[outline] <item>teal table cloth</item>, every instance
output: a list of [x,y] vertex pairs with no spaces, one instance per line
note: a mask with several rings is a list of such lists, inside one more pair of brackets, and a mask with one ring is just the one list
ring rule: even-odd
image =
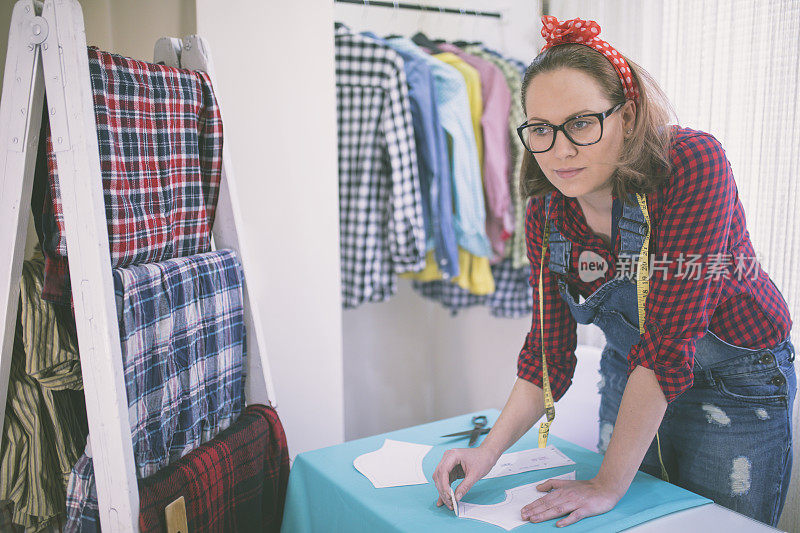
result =
[[[458,517],[445,506],[436,507],[438,494],[431,476],[446,450],[465,446],[467,441],[439,437],[443,435],[471,428],[471,416],[484,414],[492,425],[500,413],[495,408],[351,441],[338,445],[298,454],[291,469],[281,532],[395,532],[448,531],[469,532],[474,531],[503,533],[505,529],[485,522]],[[676,511],[711,503],[708,499],[639,471],[626,494],[611,511],[562,528],[555,527],[556,519],[540,523],[528,523],[511,530],[515,533],[534,531],[599,532],[616,532]],[[357,456],[380,449],[386,438],[434,446],[423,459],[423,470],[429,483],[376,489],[369,480],[352,465]],[[577,464],[478,481],[462,500],[469,503],[492,504],[504,501],[507,489],[574,471],[578,480],[586,480],[596,475],[602,460],[601,455],[551,435],[548,440]],[[538,424],[509,449],[507,453],[537,447]]]

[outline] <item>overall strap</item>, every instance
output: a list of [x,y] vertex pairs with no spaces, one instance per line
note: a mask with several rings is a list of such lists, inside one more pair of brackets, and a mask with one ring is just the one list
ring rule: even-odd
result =
[[629,193],[627,201],[623,202],[623,212],[618,224],[621,240],[620,255],[636,255],[640,253],[643,244],[648,232],[648,225],[643,212],[636,196],[634,193]]
[[546,194],[544,198],[546,215],[550,232],[549,241],[550,257],[548,265],[551,271],[561,274],[566,274],[569,269],[572,243],[563,237],[557,228],[555,222],[549,219],[550,207],[552,192]]

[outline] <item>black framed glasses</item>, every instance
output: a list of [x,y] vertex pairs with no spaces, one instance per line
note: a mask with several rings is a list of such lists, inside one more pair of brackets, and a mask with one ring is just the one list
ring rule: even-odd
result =
[[517,128],[517,132],[525,148],[532,153],[541,153],[549,150],[553,147],[558,130],[562,131],[568,140],[577,146],[585,146],[594,144],[600,141],[602,137],[604,119],[622,107],[626,103],[622,101],[603,113],[589,113],[576,116],[559,125],[555,125],[544,122],[524,123]]

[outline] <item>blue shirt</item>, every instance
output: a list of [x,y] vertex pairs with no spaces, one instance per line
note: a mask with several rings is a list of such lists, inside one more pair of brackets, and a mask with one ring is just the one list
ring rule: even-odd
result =
[[453,67],[428,55],[408,38],[393,38],[388,40],[388,44],[396,50],[402,50],[423,60],[429,65],[433,74],[437,107],[441,124],[449,138],[451,151],[445,146],[440,152],[448,155],[448,161],[452,169],[453,189],[455,200],[454,227],[457,241],[460,246],[473,255],[481,257],[491,257],[491,249],[485,229],[485,208],[483,188],[476,144],[466,86],[463,76]]
[[393,45],[370,32],[362,33],[384,45],[392,47],[403,59],[409,95],[410,107],[418,157],[418,171],[420,179],[427,250],[434,250],[436,261],[441,271],[452,277],[459,275],[458,250],[453,222],[451,175],[445,135],[439,119],[433,73],[428,63],[419,57]]

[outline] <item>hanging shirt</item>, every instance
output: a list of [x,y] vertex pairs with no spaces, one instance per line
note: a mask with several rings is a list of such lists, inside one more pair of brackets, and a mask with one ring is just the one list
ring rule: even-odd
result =
[[474,255],[489,257],[490,247],[485,232],[485,207],[481,183],[480,170],[475,143],[466,84],[458,71],[426,54],[410,40],[403,38],[393,38],[388,40],[393,46],[425,59],[432,68],[441,123],[449,137],[452,168],[454,203],[454,224],[459,245]]
[[[211,249],[211,235],[220,183],[222,160],[222,120],[208,75],[204,72],[152,64],[89,48],[88,56],[110,251],[112,266],[119,267],[206,252]],[[45,122],[48,176],[37,176],[47,189],[44,205],[32,205],[45,257],[45,284],[42,296],[47,300],[66,305],[71,302],[66,236],[54,143],[46,119]]]
[[[728,160],[720,143],[711,134],[672,125],[673,137],[669,155],[674,170],[655,193],[646,196],[651,223],[650,253],[653,258],[649,292],[645,304],[646,330],[628,355],[629,373],[638,365],[653,370],[667,401],[672,401],[693,384],[695,342],[709,330],[729,344],[752,349],[772,347],[787,339],[792,324],[787,303],[767,273],[760,269],[746,226],[745,214]],[[589,228],[578,201],[554,191],[550,214],[560,233],[571,243],[570,263],[566,281],[572,293],[587,297],[619,273],[629,276],[632,266],[630,258],[617,264],[620,245],[619,232],[615,234],[614,250],[610,250]],[[559,294],[556,274],[545,271],[543,308],[545,329],[543,333],[549,375],[554,398],[559,399],[570,385],[575,366],[576,322]],[[527,241],[531,267],[530,283],[533,287],[533,322],[518,359],[518,376],[541,386],[541,351],[538,309],[538,284],[545,208],[541,197],[530,201],[527,216]],[[606,260],[608,269],[603,276],[588,282],[581,281],[577,267],[580,254],[588,249]]]
[[521,79],[524,75],[528,65],[519,60],[502,54],[494,50],[487,47],[483,46],[483,48],[486,52],[491,54],[498,58],[502,59],[513,65],[519,74]]
[[[392,46],[424,59],[431,67],[434,77],[438,109],[442,126],[448,134],[450,161],[452,168],[454,207],[454,226],[459,247],[459,276],[454,280],[463,287],[475,292],[485,294],[495,291],[488,259],[491,249],[485,230],[485,206],[476,145],[466,85],[463,77],[456,69],[428,55],[409,39],[393,38],[388,40]],[[416,279],[442,279],[441,273],[434,262],[427,262],[423,272],[408,276]]]
[[64,519],[65,491],[70,470],[81,454],[88,430],[82,388],[82,380],[74,322],[64,308],[42,300],[41,295],[44,278],[44,260],[38,248],[31,259],[23,263],[20,285],[20,304],[12,353],[2,444],[0,448],[0,500],[12,501],[12,521],[27,531],[39,531],[58,524]]
[[343,307],[352,308],[366,302],[380,302],[396,293],[397,273],[421,270],[425,264],[426,241],[415,144],[407,85],[403,60],[394,50],[365,36],[354,34],[345,26],[337,25],[335,32],[335,51],[338,129],[341,276]]
[[[480,77],[477,71],[454,54],[446,52],[433,54],[434,58],[454,67],[464,78],[466,86],[475,145],[478,156],[479,168],[483,169],[484,147],[481,120],[483,113],[483,105],[480,82]],[[491,294],[495,289],[494,281],[491,275],[489,256],[491,258],[491,251],[488,257],[477,256],[466,254],[460,255],[460,274],[452,281],[458,285],[478,295]],[[434,278],[439,278],[438,274],[434,269]],[[483,184],[483,177],[481,173],[481,184]]]
[[464,50],[469,53],[487,60],[499,68],[504,76],[512,97],[507,120],[508,128],[510,157],[511,161],[508,180],[514,221],[514,226],[512,236],[506,246],[506,257],[512,258],[512,267],[516,269],[529,267],[527,256],[525,238],[525,203],[521,195],[520,186],[522,159],[524,152],[524,148],[519,140],[516,128],[524,122],[525,118],[520,101],[521,87],[521,79],[518,69],[510,62],[496,55],[489,53],[481,45],[468,45]]
[[[426,250],[435,252],[433,258],[440,269],[451,277],[458,276],[457,244],[453,224],[453,213],[450,166],[445,133],[441,125],[437,107],[434,77],[428,63],[422,59],[401,49],[395,49],[402,58],[408,87],[411,114],[418,159],[418,167],[423,203],[423,215],[427,239]],[[390,42],[384,40],[369,32],[363,34],[384,45],[392,46]]]
[[509,182],[509,145],[508,124],[511,101],[510,90],[500,69],[486,59],[470,54],[451,44],[444,43],[439,46],[444,51],[453,53],[477,71],[479,75],[483,108],[480,123],[483,140],[483,177],[487,211],[486,228],[494,253],[493,263],[499,262],[505,255],[506,242],[512,235],[514,228],[514,222],[510,199]]
[[454,54],[447,52],[433,54],[433,57],[453,67],[461,74],[465,81],[469,106],[470,115],[473,134],[478,157],[479,168],[482,176],[484,153],[483,133],[481,123],[484,105],[482,95],[481,81],[478,71]]
[[499,318],[518,318],[530,315],[532,291],[529,281],[530,271],[529,267],[513,268],[510,259],[506,259],[490,267],[495,284],[496,290],[488,295],[475,295],[455,284],[440,280],[425,283],[414,280],[413,289],[425,298],[438,302],[451,311],[451,315],[455,315],[461,310],[476,306],[484,306],[488,307],[492,316]]
[[[249,405],[234,423],[215,438],[150,477],[139,481],[140,508],[139,529],[142,533],[164,532],[164,508],[180,497],[184,498],[188,528],[190,532],[237,531],[262,531],[279,533],[281,524],[289,471],[289,453],[283,427],[274,409],[263,405]],[[98,503],[91,456],[83,455],[76,465],[67,506],[68,521],[64,532],[95,532],[100,530]]]

